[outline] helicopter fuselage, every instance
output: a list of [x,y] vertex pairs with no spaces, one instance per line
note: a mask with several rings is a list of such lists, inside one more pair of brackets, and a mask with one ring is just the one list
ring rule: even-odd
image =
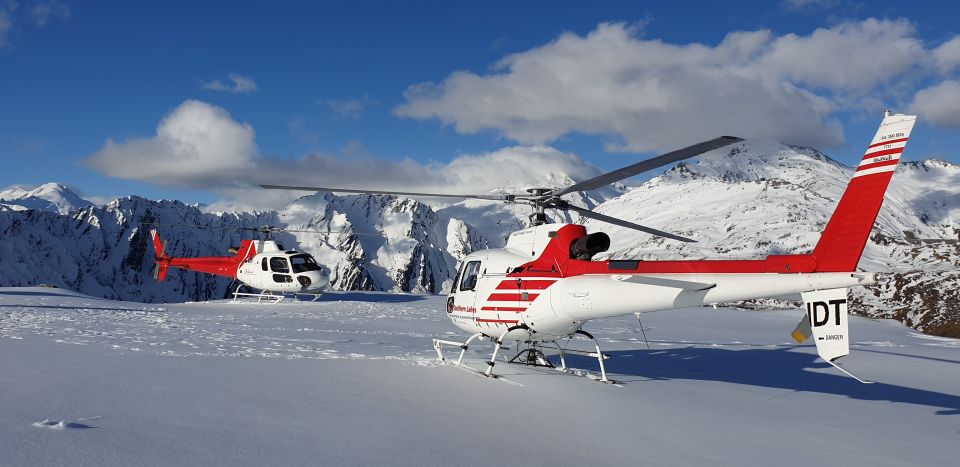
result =
[[220,256],[181,258],[167,256],[164,247],[155,229],[151,233],[157,255],[154,276],[158,281],[164,280],[170,267],[233,278],[252,288],[274,293],[318,294],[329,286],[329,274],[314,259],[311,255],[293,250],[284,250],[275,240],[243,240],[240,247],[230,249],[233,256]]
[[274,241],[263,241],[259,246],[264,249],[248,260],[241,263],[236,271],[236,279],[253,288],[280,293],[318,293],[324,290],[329,284],[329,275],[309,254],[298,252],[294,250],[281,250]]
[[464,258],[448,296],[447,315],[454,325],[468,333],[519,341],[551,341],[573,334],[588,320],[634,313],[682,308],[870,284],[876,281],[874,273],[816,272],[817,262],[811,255],[774,255],[761,260],[660,261],[616,260],[592,261],[572,257],[571,246],[588,235],[583,226],[571,224],[544,224],[515,232],[509,238],[505,248],[477,251]]

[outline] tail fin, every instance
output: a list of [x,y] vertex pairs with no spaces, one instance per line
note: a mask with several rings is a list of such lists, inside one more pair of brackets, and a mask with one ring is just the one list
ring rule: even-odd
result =
[[843,288],[840,289],[829,289],[805,292],[801,294],[807,312],[803,322],[794,333],[794,338],[800,343],[812,334],[814,338],[818,354],[822,359],[842,372],[862,383],[871,384],[872,382],[860,378],[841,367],[836,363],[838,359],[849,354],[848,290]]
[[155,266],[153,272],[154,279],[158,281],[163,281],[167,275],[170,259],[165,252],[165,242],[162,243],[157,232],[155,229],[150,231],[151,237],[154,245],[156,257],[155,262]]
[[813,253],[818,263],[816,272],[846,272],[855,270],[881,207],[885,193],[916,120],[916,116],[898,114],[893,116],[888,111],[849,184],[825,229]]

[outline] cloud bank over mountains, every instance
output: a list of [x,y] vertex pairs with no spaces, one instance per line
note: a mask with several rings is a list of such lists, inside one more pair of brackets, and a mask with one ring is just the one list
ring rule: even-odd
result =
[[[567,176],[584,179],[600,171],[576,155],[547,146],[569,134],[600,135],[609,150],[635,152],[665,151],[724,134],[820,148],[837,148],[846,145],[840,117],[879,112],[886,106],[921,114],[923,121],[946,127],[960,127],[960,36],[933,47],[920,41],[914,24],[904,19],[867,19],[814,30],[807,35],[777,34],[769,30],[731,32],[717,45],[671,43],[642,37],[641,26],[603,22],[585,36],[567,32],[545,45],[504,57],[486,74],[458,70],[441,81],[411,85],[404,93],[404,101],[392,110],[397,117],[439,121],[462,133],[493,131],[519,144],[484,153],[458,156],[447,162],[382,159],[362,151],[344,150],[341,154],[310,153],[293,157],[268,156],[258,147],[253,126],[234,119],[226,109],[198,100],[186,100],[160,120],[155,135],[121,141],[110,140],[84,163],[107,175],[168,186],[219,190],[235,198],[250,198],[249,187],[260,183],[397,190],[484,193],[502,186],[545,185]],[[223,91],[248,92],[257,88],[251,79],[232,74],[233,87],[215,81]],[[267,207],[287,202],[292,194],[259,194],[255,197]],[[366,105],[329,101],[340,106],[341,116],[359,117]]]
[[[915,25],[906,20],[869,19],[817,29],[808,35],[778,35],[768,30],[730,32],[718,45],[676,44],[640,37],[638,30],[622,23],[603,23],[585,36],[567,32],[546,45],[502,58],[488,75],[458,70],[439,82],[419,83],[405,90],[406,102],[393,109],[396,115],[418,119],[437,119],[464,134],[492,130],[524,144],[546,144],[574,131],[609,137],[611,149],[642,152],[666,150],[723,133],[828,149],[844,145],[843,130],[835,114],[842,112],[880,112],[885,102],[904,110],[918,87],[928,85],[934,89],[960,65],[960,39],[956,38],[936,48],[927,48],[918,37]],[[960,93],[939,89],[951,99],[945,104],[960,112]],[[920,114],[932,109],[929,102],[918,98],[910,108]],[[930,122],[955,127],[953,120],[935,117]]]
[[[256,143],[254,130],[250,125],[236,121],[225,109],[198,100],[187,100],[162,118],[153,137],[120,141],[108,140],[101,150],[84,160],[85,164],[105,174],[116,177],[144,181],[163,186],[210,189],[241,196],[250,194],[245,188],[258,184],[278,184],[397,190],[426,190],[444,193],[486,193],[498,187],[564,182],[559,174],[586,177],[598,174],[599,170],[575,155],[544,146],[512,146],[485,153],[460,156],[447,163],[423,163],[410,159],[391,161],[360,155],[336,155],[311,153],[298,158],[265,157]],[[259,190],[257,195],[266,207],[289,201],[290,194],[279,195],[274,199]]]

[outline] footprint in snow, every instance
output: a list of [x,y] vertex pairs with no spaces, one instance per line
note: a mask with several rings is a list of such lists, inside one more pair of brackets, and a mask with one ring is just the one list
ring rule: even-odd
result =
[[32,426],[40,428],[45,428],[53,430],[76,429],[98,428],[95,426],[87,423],[86,422],[102,418],[99,416],[94,417],[83,418],[72,421],[68,420],[53,420],[45,419],[39,422],[34,422]]

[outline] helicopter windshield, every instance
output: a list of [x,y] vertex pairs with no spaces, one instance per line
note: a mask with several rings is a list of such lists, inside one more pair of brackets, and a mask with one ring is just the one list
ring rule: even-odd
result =
[[311,271],[320,270],[321,268],[317,262],[309,254],[299,254],[290,257],[290,259],[294,273],[301,273]]

